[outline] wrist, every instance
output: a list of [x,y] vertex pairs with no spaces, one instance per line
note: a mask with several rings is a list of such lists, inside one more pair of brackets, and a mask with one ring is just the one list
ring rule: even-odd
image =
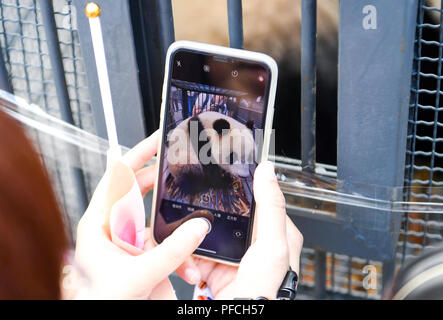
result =
[[272,287],[266,286],[261,286],[256,284],[238,283],[235,290],[234,290],[232,299],[237,300],[275,300],[277,295],[277,289]]

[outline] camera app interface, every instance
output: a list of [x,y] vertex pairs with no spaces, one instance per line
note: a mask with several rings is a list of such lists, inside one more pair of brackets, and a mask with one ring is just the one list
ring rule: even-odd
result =
[[213,227],[195,253],[232,261],[239,261],[247,249],[254,209],[253,202],[253,175],[260,154],[263,141],[269,77],[269,72],[265,66],[255,62],[245,61],[228,57],[209,55],[182,50],[175,53],[171,60],[172,77],[168,87],[168,98],[163,131],[164,137],[160,163],[161,169],[157,203],[154,235],[158,243],[162,241],[184,222],[195,217],[207,218]]

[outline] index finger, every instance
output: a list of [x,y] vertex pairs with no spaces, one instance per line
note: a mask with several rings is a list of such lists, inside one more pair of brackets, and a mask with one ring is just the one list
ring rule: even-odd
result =
[[254,196],[256,204],[256,239],[262,239],[274,244],[276,240],[282,243],[286,243],[286,216],[285,199],[279,187],[277,179],[274,172],[274,167],[272,163],[268,161],[264,161],[258,165],[255,172],[253,185],[254,189]]
[[139,170],[141,168],[157,153],[160,136],[160,130],[157,130],[147,138],[140,142],[130,150],[122,157],[122,161],[130,167],[135,171]]

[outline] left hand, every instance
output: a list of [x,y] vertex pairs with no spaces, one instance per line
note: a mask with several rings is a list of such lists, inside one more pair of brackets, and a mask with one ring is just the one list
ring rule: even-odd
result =
[[[87,210],[78,224],[75,258],[90,280],[90,287],[80,292],[77,298],[142,299],[177,299],[168,277],[174,271],[190,283],[195,283],[200,279],[192,268],[188,268],[187,260],[204,239],[208,230],[208,224],[202,218],[191,219],[178,228],[165,240],[156,247],[151,236],[151,231],[147,227],[145,240],[144,253],[135,257],[114,244],[109,237],[109,231],[104,229],[106,212],[103,207],[104,199],[109,186],[119,181],[110,181],[111,174],[107,171],[95,191]],[[122,161],[134,171],[139,186],[143,196],[153,187],[157,170],[155,165],[142,168],[147,161],[156,153],[160,135],[156,132],[136,146],[124,155]]]

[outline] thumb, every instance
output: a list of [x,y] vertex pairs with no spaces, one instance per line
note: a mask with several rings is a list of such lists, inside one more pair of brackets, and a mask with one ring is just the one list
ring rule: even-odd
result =
[[254,196],[256,204],[256,213],[257,227],[256,234],[258,239],[269,241],[273,243],[277,240],[286,241],[286,216],[285,199],[280,189],[274,170],[274,165],[269,161],[264,161],[257,166],[254,176]]
[[140,267],[139,274],[141,274],[140,281],[143,281],[145,285],[155,285],[166,278],[180,266],[198,247],[204,239],[210,228],[210,222],[204,218],[196,218],[187,221],[177,229],[159,245],[151,250],[135,258],[140,261],[136,264]]

